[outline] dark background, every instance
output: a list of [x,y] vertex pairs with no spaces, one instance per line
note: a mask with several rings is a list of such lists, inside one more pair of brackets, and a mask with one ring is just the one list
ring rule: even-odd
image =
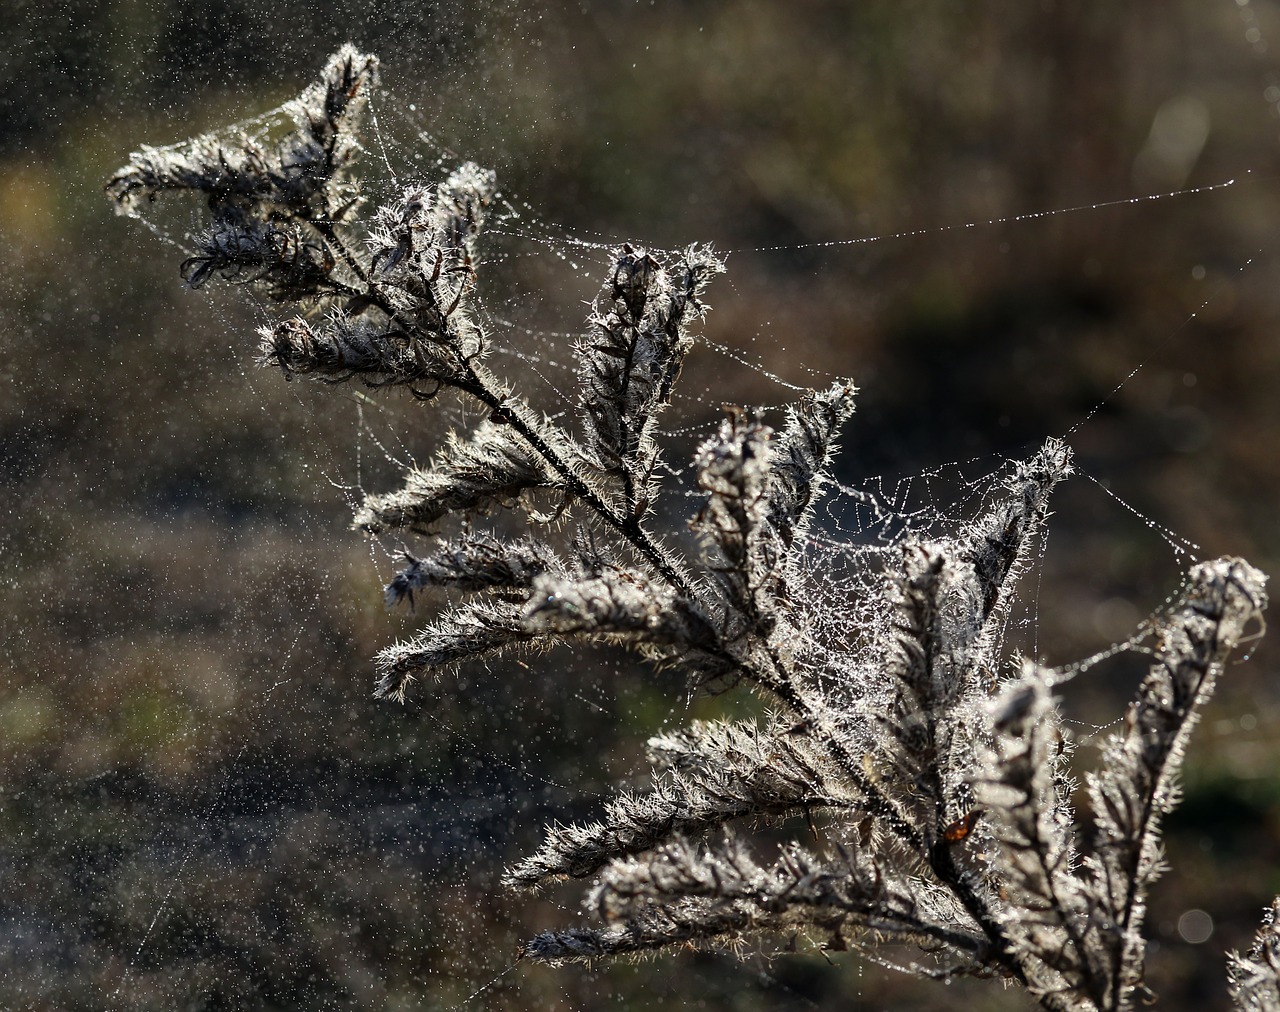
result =
[[[734,252],[710,296],[709,338],[760,368],[705,347],[688,363],[672,425],[685,431],[678,458],[728,401],[776,406],[795,395],[770,376],[801,385],[850,374],[864,391],[839,464],[842,481],[911,474],[957,460],[969,476],[1068,429],[1085,475],[1063,490],[1028,607],[1038,653],[1058,664],[1120,639],[1173,589],[1184,566],[1159,529],[1277,572],[1280,425],[1277,256],[1280,12],[1272,2],[1141,0],[1124,4],[702,0],[560,4],[4,2],[0,7],[0,629],[0,1004],[12,1009],[439,1008],[486,1008],[772,1009],[1026,1007],[997,983],[919,984],[837,954],[758,959],[682,953],[634,966],[552,969],[512,964],[517,943],[537,929],[577,919],[575,891],[519,902],[501,892],[496,876],[550,818],[588,815],[613,786],[642,774],[638,746],[659,727],[744,703],[686,700],[678,681],[652,677],[627,657],[553,657],[474,670],[399,707],[371,700],[370,656],[420,619],[383,612],[386,552],[347,530],[356,485],[385,489],[395,473],[386,456],[427,453],[442,423],[394,396],[383,407],[252,369],[257,307],[239,293],[184,291],[176,272],[190,210],[158,209],[152,230],[112,215],[100,187],[140,142],[164,143],[266,110],[296,93],[340,41],[352,40],[385,60],[373,176],[432,174],[438,155],[455,152],[497,168],[513,206],[532,209],[496,230],[486,295],[494,319],[514,322],[496,362],[550,403],[568,381],[566,349],[546,332],[575,330],[602,274],[599,248],[538,242],[561,226],[583,240],[629,238],[668,248],[706,239]],[[1229,671],[1192,745],[1187,801],[1167,836],[1172,871],[1152,896],[1150,986],[1172,1010],[1222,1003],[1224,949],[1245,944],[1280,883],[1280,706],[1273,641]],[[1118,716],[1133,670],[1103,664],[1080,678],[1068,707],[1098,724]],[[1214,917],[1213,937],[1193,946],[1176,929],[1190,908]],[[1233,180],[1235,185],[1156,200],[1129,199]]]

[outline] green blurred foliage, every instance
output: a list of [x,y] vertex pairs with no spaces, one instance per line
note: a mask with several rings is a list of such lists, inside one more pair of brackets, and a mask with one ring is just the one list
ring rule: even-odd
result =
[[[792,396],[770,376],[801,384],[852,374],[864,390],[840,476],[909,475],[945,461],[992,458],[1067,430],[1088,475],[1063,492],[1035,598],[1033,647],[1053,662],[1084,655],[1123,635],[1174,586],[1180,565],[1158,532],[1108,497],[1101,485],[1212,555],[1232,552],[1279,572],[1280,433],[1276,157],[1280,24],[1275,3],[1024,4],[729,0],[571,3],[65,2],[4,5],[0,111],[0,591],[6,617],[0,663],[0,1004],[13,1008],[419,1008],[465,1006],[519,1009],[1025,1007],[991,982],[922,985],[836,955],[760,959],[696,954],[590,972],[511,966],[519,939],[574,917],[567,894],[516,903],[498,893],[497,872],[552,817],[587,816],[609,786],[636,776],[639,744],[662,725],[751,703],[734,697],[688,702],[679,683],[621,656],[544,658],[479,670],[402,708],[372,702],[368,657],[420,619],[381,611],[387,560],[346,529],[356,485],[384,488],[394,470],[374,436],[394,455],[427,454],[441,427],[394,397],[385,407],[253,372],[251,335],[262,310],[238,295],[184,292],[174,270],[196,209],[157,209],[157,234],[111,215],[100,185],[132,148],[254,115],[292,95],[336,44],[348,39],[383,56],[385,87],[370,172],[429,173],[441,150],[494,165],[529,228],[674,246],[708,239],[732,251],[707,334],[760,369],[705,349],[686,368],[680,418],[686,449],[726,402],[776,404]],[[1193,747],[1187,801],[1168,841],[1174,871],[1154,896],[1151,983],[1168,1009],[1220,1002],[1223,948],[1243,943],[1279,882],[1276,645],[1261,643],[1250,665],[1231,670]],[[495,305],[522,325],[573,330],[598,282],[591,250],[581,275],[541,245],[506,236],[491,272]],[[1086,723],[1112,720],[1137,675],[1119,664],[1089,673],[1067,701]],[[1198,907],[1218,926],[1202,946],[1181,939],[1178,918]],[[1127,199],[1234,180],[1232,187],[1158,200]]]

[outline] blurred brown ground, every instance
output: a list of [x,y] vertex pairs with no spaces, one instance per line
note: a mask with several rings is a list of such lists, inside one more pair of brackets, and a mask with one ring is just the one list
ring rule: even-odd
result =
[[[1280,381],[1277,140],[1280,135],[1280,9],[1273,3],[1201,3],[686,2],[481,5],[156,2],[5,4],[0,92],[0,586],[5,614],[0,666],[0,1005],[14,1009],[447,1008],[504,974],[465,1008],[771,1009],[1026,1007],[991,981],[926,986],[838,956],[788,956],[772,963],[691,954],[596,970],[509,967],[520,938],[576,917],[573,892],[517,905],[497,888],[497,872],[552,816],[588,813],[609,786],[638,773],[638,745],[662,724],[689,718],[680,685],[645,674],[627,657],[559,657],[477,671],[399,708],[370,700],[369,656],[415,622],[380,609],[385,560],[347,530],[353,483],[382,488],[393,474],[373,434],[395,452],[426,452],[439,425],[394,398],[385,410],[250,369],[257,308],[234,293],[182,291],[175,248],[109,211],[100,185],[133,149],[255,114],[289,97],[346,38],[384,57],[380,123],[397,173],[429,172],[441,148],[490,164],[533,213],[505,230],[629,238],[669,248],[707,239],[735,253],[712,294],[708,336],[794,384],[851,374],[864,391],[839,469],[847,483],[975,459],[972,469],[1069,429],[1083,469],[1150,520],[1198,544],[1203,557],[1233,553],[1280,573]],[[1150,985],[1170,1010],[1222,1005],[1223,950],[1245,944],[1280,881],[1280,702],[1275,635],[1226,677],[1192,747],[1187,801],[1167,836],[1172,871],[1152,897]],[[1037,650],[1052,663],[1086,655],[1119,637],[1175,588],[1182,565],[1159,535],[1083,477],[1061,493],[1034,605]],[[489,298],[495,313],[539,330],[574,330],[597,283],[601,253],[582,250],[583,274],[541,244],[497,235]],[[778,405],[791,395],[767,376],[705,349],[687,365],[676,425],[705,428],[725,401]],[[1086,674],[1068,702],[1086,722],[1113,719],[1135,676],[1117,665]],[[1176,925],[1193,908],[1213,916],[1214,935],[1191,946]],[[1156,201],[1128,199],[1233,180],[1235,185]],[[179,240],[194,218],[162,210],[156,219]],[[529,338],[543,370],[558,377],[546,342]]]

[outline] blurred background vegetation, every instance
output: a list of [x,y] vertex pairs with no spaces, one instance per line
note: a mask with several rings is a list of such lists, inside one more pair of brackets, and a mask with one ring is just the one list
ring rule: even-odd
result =
[[[386,487],[389,454],[427,453],[441,424],[394,397],[384,407],[252,371],[254,304],[238,294],[183,290],[175,245],[110,212],[101,184],[140,142],[163,143],[266,110],[295,93],[342,40],[382,55],[386,96],[376,105],[386,158],[397,174],[429,173],[441,151],[495,166],[514,205],[533,209],[504,230],[637,240],[668,248],[708,239],[735,253],[711,297],[708,337],[761,368],[704,348],[687,365],[676,424],[696,437],[729,401],[777,405],[793,395],[769,376],[800,384],[851,374],[864,391],[839,467],[848,483],[973,459],[972,471],[1068,429],[1086,474],[1062,492],[1033,602],[1035,649],[1052,663],[1086,655],[1123,635],[1171,591],[1184,564],[1143,516],[1216,554],[1236,553],[1280,573],[1280,262],[1276,254],[1280,7],[1247,0],[1137,0],[1124,4],[702,0],[469,3],[130,0],[0,4],[0,498],[0,629],[0,1005],[15,1009],[448,1008],[532,1009],[771,1009],[1025,1007],[996,983],[922,985],[838,954],[761,959],[689,954],[593,971],[512,966],[516,944],[539,928],[574,921],[573,892],[518,903],[500,892],[496,875],[550,817],[588,814],[611,785],[636,777],[641,742],[662,725],[738,704],[732,698],[690,703],[678,683],[645,673],[627,657],[553,657],[477,670],[402,707],[372,701],[369,657],[415,622],[381,610],[385,557],[347,529],[355,485]],[[1280,655],[1274,637],[1230,672],[1193,745],[1186,803],[1167,838],[1173,871],[1153,897],[1150,984],[1167,1009],[1222,1002],[1224,949],[1245,944],[1280,880]],[[600,278],[600,251],[497,235],[488,297],[496,316],[536,331],[575,329]],[[1134,668],[1105,664],[1084,675],[1069,701],[1085,723],[1112,720],[1133,684]],[[547,339],[510,331],[533,355],[506,364],[564,382]],[[1192,945],[1178,921],[1197,908],[1213,917],[1213,935]],[[1127,199],[1232,180],[1235,185],[1159,200]],[[179,243],[193,217],[157,216]]]

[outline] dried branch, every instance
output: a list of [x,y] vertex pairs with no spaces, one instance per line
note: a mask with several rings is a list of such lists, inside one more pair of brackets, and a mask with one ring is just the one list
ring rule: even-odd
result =
[[[1180,601],[1158,624],[1154,664],[1087,788],[1098,832],[1083,840],[1072,805],[1071,744],[1056,711],[1050,672],[1031,664],[1006,678],[1005,625],[1056,485],[1072,472],[1070,448],[1055,439],[990,482],[978,518],[847,554],[855,575],[838,578],[810,535],[855,388],[842,380],[790,407],[779,430],[738,408],[697,451],[694,474],[705,503],[691,522],[697,544],[649,529],[654,503],[666,482],[658,424],[705,311],[706,285],[725,265],[709,248],[692,246],[677,255],[620,245],[577,353],[577,424],[547,418],[484,363],[492,345],[479,320],[479,238],[498,197],[494,173],[465,162],[440,182],[408,181],[365,215],[353,177],[361,113],[376,82],[377,60],[345,45],[299,98],[282,109],[295,128],[279,137],[280,115],[168,148],[142,148],[107,184],[108,195],[125,214],[170,190],[200,193],[212,219],[180,271],[191,288],[221,282],[251,289],[286,311],[260,332],[260,361],[284,374],[408,391],[423,403],[450,389],[482,414],[472,432],[450,434],[425,467],[409,469],[398,490],[368,496],[354,521],[362,531],[436,535],[428,551],[405,548],[385,591],[387,604],[410,603],[432,587],[449,600],[415,635],[378,655],[377,695],[401,700],[413,681],[515,651],[588,643],[620,644],[701,684],[748,682],[776,708],[763,722],[701,724],[651,740],[652,789],[619,795],[595,822],[551,828],[538,852],[508,870],[508,885],[535,888],[557,878],[596,876],[585,903],[604,926],[539,934],[522,949],[528,958],[562,962],[764,935],[810,935],[833,947],[916,944],[934,961],[908,968],[927,977],[969,972],[1014,981],[1050,1010],[1127,1010],[1142,987],[1146,893],[1161,871],[1160,822],[1177,802],[1177,777],[1191,729],[1225,662],[1265,607],[1264,576],[1239,559],[1198,564]],[[1240,1009],[1278,1008],[1276,905],[1252,952],[1232,959],[1232,993]],[[803,814],[811,841],[773,844],[769,861],[748,841],[762,821],[786,828]],[[475,527],[484,517],[518,504],[527,533],[512,538]],[[555,501],[554,519],[531,508],[537,495]]]

